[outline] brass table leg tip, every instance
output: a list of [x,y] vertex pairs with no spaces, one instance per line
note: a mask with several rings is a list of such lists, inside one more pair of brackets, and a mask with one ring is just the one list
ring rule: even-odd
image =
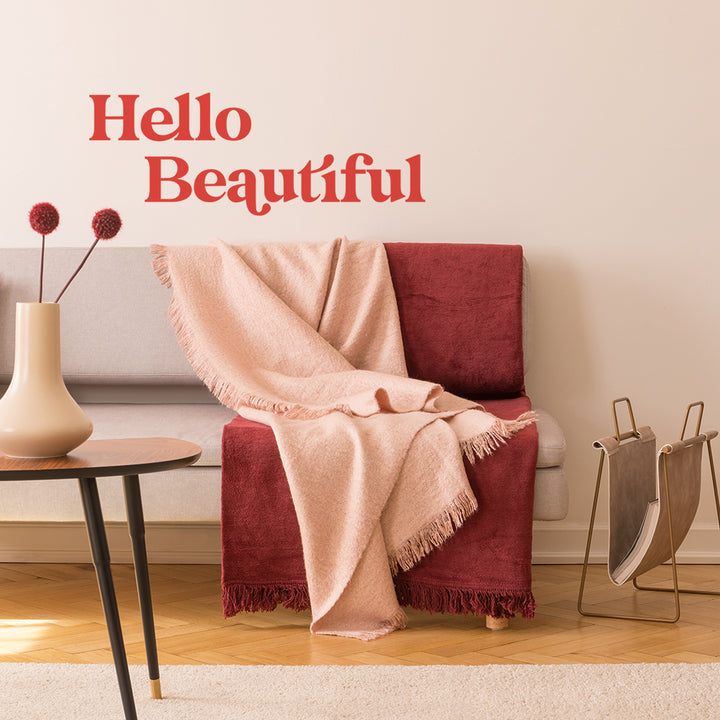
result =
[[162,695],[160,679],[150,679],[152,699],[162,699]]

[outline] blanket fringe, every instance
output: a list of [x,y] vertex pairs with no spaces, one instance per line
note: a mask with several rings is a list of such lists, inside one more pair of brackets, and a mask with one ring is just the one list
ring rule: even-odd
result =
[[408,570],[435,548],[438,547],[450,537],[478,507],[476,499],[470,494],[464,492],[459,495],[434,519],[422,527],[415,536],[407,540],[388,557],[391,571],[394,576],[402,570]]
[[387,635],[395,631],[404,629],[407,625],[407,616],[402,608],[398,608],[398,610],[390,617],[380,622],[377,628],[366,630],[344,630],[336,628],[324,630],[316,630],[311,624],[311,633],[319,635],[333,635],[343,637],[350,637],[365,641],[371,641]]
[[[396,592],[400,605],[437,613],[488,615],[495,617],[512,617],[517,614],[529,619],[534,616],[536,605],[532,591],[489,591],[458,588],[411,582],[397,577],[395,581]],[[310,608],[307,584],[275,584],[259,585],[237,584],[223,586],[222,594],[224,617],[229,618],[240,612],[272,611],[279,605],[299,612]],[[388,623],[395,629],[405,626],[404,614]]]
[[169,270],[167,254],[163,245],[156,244],[150,244],[150,250],[152,257],[152,268],[158,278],[162,284],[169,288],[172,288],[171,276]]
[[386,620],[381,622],[380,627],[376,630],[359,633],[354,636],[361,640],[370,641],[383,637],[397,630],[402,630],[406,628],[407,624],[407,616],[403,609],[399,608],[391,617]]
[[490,454],[503,445],[515,434],[529,425],[537,422],[537,416],[535,412],[529,411],[522,414],[515,420],[505,420],[498,418],[489,430],[475,436],[462,441],[460,445],[464,455],[473,465],[477,459],[482,459]]
[[300,611],[310,608],[308,589],[306,583],[296,584],[269,584],[261,585],[241,584],[223,585],[222,590],[223,613],[225,618],[231,617],[241,612],[273,611],[280,603],[284,608]]
[[489,591],[455,588],[410,582],[403,579],[395,579],[397,598],[401,605],[432,612],[459,614],[487,615],[497,618],[508,618],[518,614],[529,619],[534,616],[536,605],[532,591]]

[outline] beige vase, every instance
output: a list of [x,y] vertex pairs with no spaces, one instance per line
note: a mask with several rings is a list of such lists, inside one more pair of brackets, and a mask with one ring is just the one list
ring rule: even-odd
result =
[[88,439],[92,433],[92,423],[69,393],[64,383],[61,370],[60,329],[60,306],[56,303],[17,303],[14,366],[13,376],[7,391],[0,400],[0,451],[11,457],[40,458],[63,456]]

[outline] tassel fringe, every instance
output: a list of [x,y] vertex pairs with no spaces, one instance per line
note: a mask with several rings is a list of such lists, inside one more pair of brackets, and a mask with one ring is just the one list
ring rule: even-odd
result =
[[509,420],[497,419],[489,430],[471,438],[462,441],[460,445],[464,455],[472,465],[478,459],[482,459],[492,453],[507,442],[512,436],[530,424],[537,422],[537,416],[535,412],[529,411],[522,414],[515,420]]
[[402,570],[408,570],[435,548],[439,546],[452,535],[477,508],[477,502],[473,496],[463,492],[445,508],[439,516],[422,527],[417,534],[403,543],[388,559],[392,574],[395,575]]
[[158,278],[162,284],[169,288],[172,288],[171,276],[170,275],[167,255],[162,245],[156,244],[150,244],[150,251],[152,255],[152,268]]
[[303,583],[296,584],[276,584],[258,585],[242,584],[222,585],[222,597],[224,617],[229,618],[240,612],[272,611],[279,605],[299,612],[310,608],[310,603],[307,585]]
[[371,641],[387,635],[395,631],[404,629],[407,625],[407,617],[403,609],[399,608],[390,618],[380,622],[377,628],[373,630],[360,630],[354,631],[335,628],[331,630],[315,630],[311,625],[311,633],[319,635],[332,635],[344,637],[350,637],[365,641]]
[[355,636],[364,641],[371,641],[387,635],[397,630],[402,630],[406,628],[407,624],[407,616],[402,608],[398,608],[397,612],[392,616],[381,623],[379,628],[375,631],[369,631],[361,633]]
[[401,605],[432,612],[459,614],[488,615],[497,618],[508,618],[518,614],[527,619],[534,617],[536,605],[532,591],[486,591],[452,588],[409,582],[403,579],[396,579],[396,594]]
[[[536,604],[532,591],[484,591],[440,586],[411,582],[397,577],[395,581],[396,592],[400,605],[436,613],[487,615],[498,618],[508,618],[518,614],[527,619],[534,617]],[[300,612],[311,607],[306,583],[296,584],[258,585],[236,584],[222,587],[224,617],[229,618],[241,612],[273,611],[278,605]],[[405,627],[405,617],[403,613],[387,622],[394,629]]]

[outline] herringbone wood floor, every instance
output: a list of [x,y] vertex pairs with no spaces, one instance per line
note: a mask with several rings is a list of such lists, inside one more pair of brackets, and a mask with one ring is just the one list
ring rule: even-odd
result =
[[[487,631],[482,618],[431,614],[410,610],[408,629],[370,643],[350,639],[309,635],[309,614],[283,610],[270,613],[244,614],[224,621],[221,610],[218,566],[153,565],[150,569],[160,664],[423,664],[686,662],[720,662],[720,597],[683,595],[681,620],[673,625],[580,617],[576,609],[580,566],[534,566],[534,590],[539,609],[534,620],[512,619],[508,631]],[[0,564],[0,661],[111,663],[112,659],[93,568],[89,565],[46,565]],[[609,585],[604,566],[592,566],[586,587],[586,606],[603,610],[642,608],[643,612],[670,612],[673,597],[664,593],[636,593],[629,584],[618,589]],[[131,565],[112,566],[127,651],[131,663],[145,663],[142,629]],[[681,566],[681,584],[704,589],[720,589],[720,566]],[[660,568],[645,576],[645,582],[657,582],[670,576],[668,568]]]

